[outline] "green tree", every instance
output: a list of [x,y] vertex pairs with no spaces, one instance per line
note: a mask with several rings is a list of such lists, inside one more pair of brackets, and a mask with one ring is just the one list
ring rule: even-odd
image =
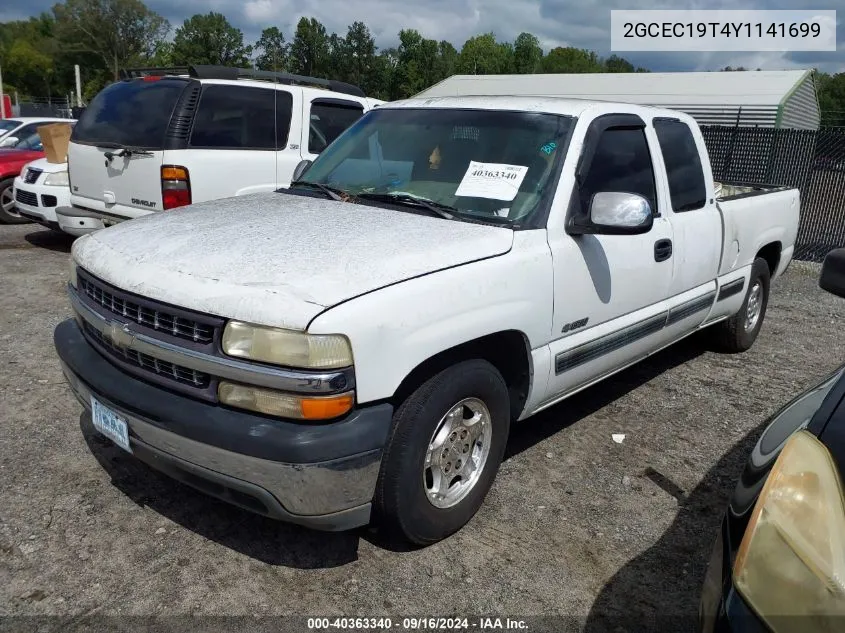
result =
[[435,81],[439,81],[455,74],[458,62],[459,52],[449,41],[443,40],[438,43],[438,56],[437,60]]
[[821,116],[823,125],[840,126],[845,125],[845,72],[835,74],[817,73],[815,78]]
[[369,30],[363,22],[356,21],[348,27],[348,31],[344,41],[344,51],[347,61],[347,72],[346,79],[356,85],[363,86],[368,84],[372,81],[371,76],[374,70],[374,64],[377,48]]
[[514,56],[513,46],[509,43],[501,43],[497,42],[493,33],[486,33],[469,39],[464,43],[458,59],[457,68],[458,72],[464,74],[498,74],[513,72]]
[[153,55],[160,42],[165,39],[170,29],[168,21],[148,8],[141,0],[66,0],[65,4],[57,4],[52,8],[56,19],[56,36],[65,52],[91,52],[96,54],[116,80],[120,69],[133,63],[145,62]]
[[17,39],[3,53],[3,70],[5,74],[4,78],[15,84],[23,93],[33,95],[45,92],[48,98],[51,94],[51,82],[54,71],[53,59],[35,46],[31,41],[23,39]]
[[261,70],[276,71],[278,72],[286,70],[287,66],[288,47],[283,34],[277,27],[273,26],[264,29],[254,47],[256,54],[256,67]]
[[606,71],[612,73],[632,73],[636,70],[633,64],[632,64],[627,60],[614,54],[604,60],[604,66]]
[[345,39],[333,32],[328,38],[327,54],[325,66],[322,74],[330,78],[346,81],[351,73],[351,65],[347,51],[347,47]]
[[524,32],[519,34],[514,43],[513,60],[514,58],[514,72],[524,74],[536,73],[539,68],[543,56],[543,52],[537,37],[527,32]]
[[325,28],[317,19],[302,17],[298,23],[294,37],[290,47],[289,64],[292,72],[308,76],[318,76],[326,73],[329,60],[329,38]]
[[173,42],[172,58],[175,64],[205,64],[238,67],[248,66],[253,47],[244,45],[242,31],[231,25],[221,13],[211,12],[207,14],[197,14],[189,18],[176,30]]
[[542,60],[541,67],[544,73],[599,73],[604,71],[604,67],[595,52],[571,47],[557,47],[549,52]]
[[425,38],[417,31],[413,29],[406,29],[399,32],[400,45],[396,50],[396,62],[391,84],[391,99],[404,98],[415,94],[435,83],[438,79],[437,71],[438,59],[438,43],[434,40]]

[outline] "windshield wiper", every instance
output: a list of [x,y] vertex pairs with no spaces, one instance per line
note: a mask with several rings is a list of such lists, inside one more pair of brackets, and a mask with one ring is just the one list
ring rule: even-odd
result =
[[292,181],[290,185],[292,187],[296,186],[309,187],[318,189],[327,195],[331,199],[337,201],[348,201],[350,197],[350,194],[340,189],[319,183],[302,180]]
[[151,151],[140,148],[128,146],[124,146],[116,143],[103,143],[98,145],[98,149],[120,150],[116,152],[110,151],[105,151],[104,155],[106,159],[106,165],[110,164],[114,158],[130,157],[134,155],[145,156],[154,156],[153,152]]
[[408,194],[386,193],[360,193],[357,198],[388,202],[425,208],[433,214],[446,219],[455,219],[453,213],[458,211],[454,207]]

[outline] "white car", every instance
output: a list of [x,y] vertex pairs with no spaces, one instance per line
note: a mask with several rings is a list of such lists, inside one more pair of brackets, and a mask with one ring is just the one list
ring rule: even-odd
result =
[[45,157],[26,164],[19,176],[14,179],[13,192],[17,212],[22,216],[55,231],[61,231],[56,212],[57,206],[66,206],[70,204],[70,192],[68,181],[67,163],[51,163]]
[[43,125],[53,123],[66,123],[70,120],[66,118],[46,117],[15,117],[7,119],[0,119],[0,148],[14,148],[22,141],[37,133],[37,128]]
[[414,543],[430,544],[460,529],[479,509],[497,474],[512,425],[704,328],[728,352],[750,349],[763,326],[771,284],[792,260],[799,219],[798,189],[748,186],[717,198],[705,142],[694,118],[680,112],[626,104],[525,95],[422,98],[390,103],[371,111],[320,155],[289,189],[205,203],[104,230],[75,241],[68,290],[75,317],[57,326],[53,338],[70,385],[92,415],[95,428],[136,457],[210,494],[269,516],[324,529],[345,529],[371,522]]
[[194,66],[179,74],[167,71],[130,78],[113,83],[100,92],[82,114],[72,136],[68,154],[71,185],[71,205],[88,217],[110,224],[203,201],[275,190],[289,184],[296,165],[304,159],[314,159],[328,144],[381,101],[367,98],[359,88],[341,82],[277,73],[209,66]]

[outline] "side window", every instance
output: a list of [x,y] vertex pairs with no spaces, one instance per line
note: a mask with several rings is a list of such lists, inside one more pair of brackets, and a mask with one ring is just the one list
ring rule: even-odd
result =
[[634,193],[642,196],[648,200],[653,213],[657,212],[654,171],[644,128],[611,128],[603,131],[589,169],[580,188],[582,209],[585,214],[589,212],[590,203],[593,195],[600,192],[619,192]]
[[275,91],[268,89],[214,84],[204,86],[190,138],[190,146],[195,148],[276,150]]
[[43,151],[43,145],[41,137],[37,132],[30,132],[27,136],[20,139],[20,140],[16,146],[17,149],[22,149],[38,151]]
[[279,150],[286,148],[288,142],[291,124],[292,116],[293,101],[291,93],[281,90],[276,90],[276,123],[277,145]]
[[16,137],[18,141],[15,147],[22,149],[31,149],[26,147],[27,143],[31,143],[30,139],[34,134],[37,140],[38,137],[37,132],[37,127],[44,124],[29,124],[19,128],[12,133],[12,136]]
[[352,102],[321,100],[315,100],[311,106],[309,137],[309,144],[308,149],[310,153],[320,153],[343,132],[362,116],[364,107],[359,104]]
[[654,125],[667,171],[672,207],[675,212],[691,211],[703,208],[706,203],[706,185],[698,148],[689,126],[678,120],[655,120]]

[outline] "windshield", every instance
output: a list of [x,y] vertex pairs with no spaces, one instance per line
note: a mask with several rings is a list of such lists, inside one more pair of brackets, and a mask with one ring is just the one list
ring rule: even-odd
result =
[[523,223],[547,202],[552,195],[574,118],[553,114],[484,110],[419,108],[372,110],[345,132],[320,155],[304,174],[302,181],[326,186],[353,196],[363,196],[362,202],[379,194],[381,199],[413,197],[449,207],[459,219],[494,219],[498,222]]
[[2,136],[21,125],[21,122],[16,120],[10,119],[0,120],[0,136]]

